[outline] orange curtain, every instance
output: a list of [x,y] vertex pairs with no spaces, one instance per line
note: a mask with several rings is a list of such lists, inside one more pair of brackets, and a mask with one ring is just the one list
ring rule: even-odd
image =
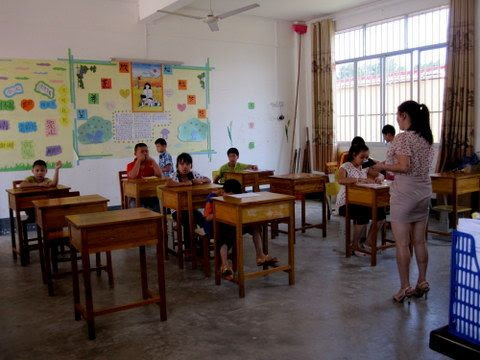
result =
[[326,162],[335,161],[334,127],[333,116],[333,75],[335,65],[333,61],[334,38],[335,32],[334,21],[331,19],[326,19],[314,24],[312,34],[312,59],[313,119],[313,123],[314,169],[325,171]]
[[474,127],[475,123],[474,112],[474,89],[475,85],[474,70],[474,26],[475,0],[451,0],[450,5],[448,36],[447,61],[442,123],[441,146],[437,166],[437,171],[447,171],[457,167],[460,160],[465,154],[467,146],[474,145]]

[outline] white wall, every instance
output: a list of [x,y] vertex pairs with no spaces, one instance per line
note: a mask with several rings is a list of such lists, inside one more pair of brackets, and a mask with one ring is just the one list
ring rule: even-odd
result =
[[[2,8],[0,12],[0,32],[9,35],[4,37],[0,56],[7,58],[65,58],[69,47],[77,59],[109,59],[113,57],[179,60],[189,65],[203,65],[208,56],[215,69],[211,74],[211,100],[209,114],[212,125],[212,148],[218,152],[209,163],[207,156],[194,156],[194,168],[207,176],[226,160],[226,151],[230,144],[228,140],[226,127],[229,122],[233,122],[234,145],[239,148],[242,162],[257,163],[263,168],[273,169],[280,173],[287,171],[289,147],[285,141],[283,123],[276,120],[277,109],[271,107],[270,102],[285,101],[284,109],[288,117],[292,105],[293,85],[294,37],[289,23],[254,17],[237,16],[220,23],[221,32],[215,33],[210,32],[207,25],[199,21],[174,17],[164,17],[155,24],[146,25],[138,22],[138,5],[131,2],[104,0],[51,0],[47,1],[29,0],[2,0]],[[72,169],[62,169],[61,182],[84,194],[97,193],[110,199],[110,205],[119,205],[118,171],[123,170],[130,159],[84,160]],[[24,178],[28,172],[0,172],[0,218],[8,217],[5,188],[9,188],[12,180]],[[246,109],[249,101],[255,102],[257,108],[253,111]],[[255,130],[247,129],[250,121],[255,121]],[[249,141],[255,141],[255,149],[248,150]]]
[[[337,31],[343,30],[369,23],[380,21],[394,17],[425,10],[449,4],[447,0],[425,0],[421,1],[413,0],[385,0],[376,2],[366,5],[336,13],[331,16],[335,21]],[[306,34],[304,53],[304,62],[305,74],[304,91],[307,95],[312,93],[311,58],[311,31]],[[300,97],[301,101],[300,106],[304,115],[302,118],[305,122],[303,126],[312,126],[313,120],[311,96]],[[385,145],[381,144],[370,144],[369,146],[373,157],[377,159],[383,159],[385,154]],[[341,151],[348,146],[344,143],[339,145]],[[315,19],[308,24],[311,29],[312,23],[319,21],[321,19]],[[480,100],[480,96],[477,91],[476,97]],[[477,148],[480,144],[479,140],[477,141]],[[477,43],[480,41],[477,35]],[[480,51],[477,46],[477,53]]]

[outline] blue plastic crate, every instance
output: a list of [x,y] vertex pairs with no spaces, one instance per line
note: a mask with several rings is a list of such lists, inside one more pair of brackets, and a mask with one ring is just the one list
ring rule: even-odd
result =
[[475,240],[472,235],[462,232],[454,231],[452,237],[451,279],[449,319],[449,332],[459,337],[472,342],[476,344],[480,344],[480,268],[476,253]]

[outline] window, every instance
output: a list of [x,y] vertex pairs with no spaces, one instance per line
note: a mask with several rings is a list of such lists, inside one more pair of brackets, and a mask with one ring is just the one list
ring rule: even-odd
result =
[[335,121],[337,141],[350,141],[356,135],[362,136],[367,142],[382,142],[381,128],[386,124],[393,124],[399,131],[395,116],[397,107],[403,101],[413,99],[421,103],[425,103],[431,112],[431,125],[435,143],[439,141],[441,130],[442,107],[445,75],[446,49],[449,7],[443,7],[425,12],[413,14],[336,33],[335,42],[336,81],[335,86]]

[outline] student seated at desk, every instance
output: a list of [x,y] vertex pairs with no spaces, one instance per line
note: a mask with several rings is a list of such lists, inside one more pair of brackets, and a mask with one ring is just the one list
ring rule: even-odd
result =
[[[362,168],[363,161],[368,157],[368,147],[364,144],[358,144],[350,147],[348,161],[340,166],[338,180],[341,185],[360,183],[368,183],[381,182],[383,179],[383,175],[377,173],[370,168]],[[362,233],[371,219],[371,209],[367,207],[359,205],[351,204],[349,207],[350,218],[354,220],[353,250],[366,245],[358,243]],[[346,213],[346,201],[345,186],[342,186],[338,195],[336,205],[340,215],[345,217]],[[378,223],[377,230],[381,229],[385,219],[385,212],[383,208],[379,208],[377,213]],[[375,241],[377,235],[369,231],[368,236],[368,244],[371,245]],[[377,177],[374,179],[367,177],[372,174]]]
[[[228,261],[228,252],[234,245],[236,237],[236,227],[221,223],[220,222],[219,227],[218,243],[221,260],[221,269],[222,277],[230,281],[233,277],[233,271]],[[276,266],[280,259],[263,254],[262,241],[262,235],[261,226],[257,224],[243,226],[243,234],[248,233],[253,235],[253,241],[256,253],[256,261],[258,266],[265,266],[263,265]],[[217,196],[217,193],[212,193],[207,197],[207,201],[204,212],[205,220],[204,230],[211,239],[213,231],[212,227],[213,225],[213,197]],[[229,195],[242,193],[242,189],[241,185],[236,179],[225,180],[221,195]]]
[[[161,177],[162,175],[162,171],[157,163],[149,155],[148,146],[144,143],[137,143],[134,148],[135,159],[127,165],[127,175],[129,179],[139,179],[152,176]],[[159,205],[157,196],[150,198],[145,198],[140,201],[142,206],[153,210],[159,212]],[[136,207],[135,199],[129,199],[129,207]]]
[[[377,163],[378,162],[374,160],[369,157],[368,153],[367,156],[364,160],[362,164],[362,168],[367,168]],[[352,139],[351,144],[351,148],[352,146],[361,145],[366,145],[365,141],[362,137],[358,136],[356,136]],[[343,152],[340,156],[340,166],[348,161],[349,151],[345,151],[347,152]]]
[[237,148],[228,148],[227,154],[229,162],[221,166],[219,170],[219,174],[214,178],[213,183],[219,183],[223,184],[224,180],[224,176],[226,172],[231,171],[235,171],[254,170],[258,170],[258,165],[245,164],[237,162],[239,157],[239,152]]
[[22,188],[47,187],[56,187],[58,184],[59,174],[59,170],[62,166],[62,162],[60,160],[56,162],[55,166],[55,170],[53,180],[45,177],[48,171],[46,162],[43,160],[36,160],[32,166],[32,176],[28,176],[25,180],[20,183],[19,187]]
[[[177,157],[176,164],[176,170],[170,177],[166,185],[169,186],[188,186],[206,184],[212,183],[210,179],[192,170],[193,162],[191,155],[187,153],[182,153]],[[187,210],[183,210],[181,213],[185,247],[189,247],[190,241],[189,215]],[[203,215],[197,210],[193,210],[194,224],[203,227]],[[176,212],[172,212],[172,216],[176,221]]]

